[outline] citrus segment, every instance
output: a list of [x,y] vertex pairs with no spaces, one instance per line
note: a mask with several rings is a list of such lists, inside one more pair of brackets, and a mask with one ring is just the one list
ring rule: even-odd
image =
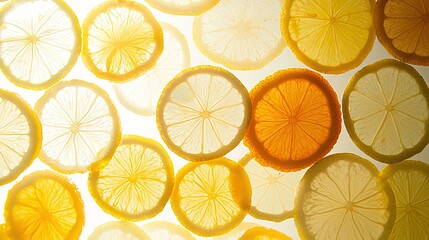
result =
[[152,217],[162,211],[170,196],[174,182],[174,175],[173,166],[167,153],[159,143],[150,139],[133,135],[124,135],[112,158],[108,158],[93,165],[89,174],[88,185],[91,194],[104,211],[120,219],[128,221],[138,221]]
[[329,152],[337,141],[341,128],[341,113],[336,93],[325,79],[317,73],[306,69],[290,69],[278,71],[260,82],[251,90],[250,94],[252,102],[252,118],[243,141],[257,161],[280,171],[296,171],[309,166],[319,160]]
[[224,69],[212,66],[199,66],[186,69],[176,76],[165,88],[162,93],[157,107],[156,118],[159,131],[164,141],[171,150],[185,159],[193,161],[202,161],[223,156],[231,150],[241,141],[250,118],[251,104],[247,90],[235,76]]
[[125,222],[107,222],[97,227],[89,237],[88,240],[120,240],[118,239],[125,240],[150,240],[151,238],[142,230],[133,223]]
[[66,177],[51,171],[38,171],[26,176],[9,191],[5,206],[5,212],[6,228],[10,238],[23,240],[30,239],[35,240],[39,239],[41,240],[50,239],[54,240],[67,239],[79,239],[84,222],[84,215],[83,202],[77,189]]
[[416,70],[410,66],[395,60],[383,60],[365,67],[353,76],[343,94],[343,112],[345,125],[350,136],[357,146],[364,152],[376,160],[388,163],[398,162],[408,158],[423,150],[429,141],[429,91],[424,80]]
[[274,229],[258,226],[247,230],[239,239],[240,240],[292,240],[291,238],[280,232]]
[[145,0],[149,5],[163,12],[171,14],[180,15],[198,15],[206,11],[216,5],[220,0]]
[[156,222],[151,222],[144,224],[141,228],[149,235],[151,239],[156,240],[154,239],[171,240],[195,240],[195,239],[187,230],[180,226],[166,221],[154,221]]
[[300,182],[295,202],[295,222],[299,235],[304,239],[386,239],[391,232],[395,219],[395,199],[392,191],[388,184],[382,183],[378,177],[378,170],[372,163],[356,155],[355,154],[335,154],[327,157],[310,167]]
[[64,77],[71,69],[74,65],[81,50],[81,32],[78,20],[71,8],[63,0],[50,0],[46,1],[38,0],[11,0],[3,6],[0,12],[0,67],[6,76],[10,81],[18,86],[34,90],[41,90],[49,87]]

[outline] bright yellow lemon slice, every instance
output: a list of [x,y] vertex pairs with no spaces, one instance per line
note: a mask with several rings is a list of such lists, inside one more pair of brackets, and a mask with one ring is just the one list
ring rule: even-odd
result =
[[260,226],[258,226],[247,230],[238,240],[292,240],[291,238],[284,234],[274,229]]

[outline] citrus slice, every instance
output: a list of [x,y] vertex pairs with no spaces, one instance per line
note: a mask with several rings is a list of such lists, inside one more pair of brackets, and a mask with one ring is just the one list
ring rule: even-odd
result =
[[118,239],[125,240],[149,240],[151,239],[146,233],[133,223],[125,222],[107,222],[97,227],[89,237],[88,240],[120,240]]
[[344,123],[351,138],[362,151],[376,160],[387,163],[395,163],[408,158],[422,151],[429,142],[429,90],[423,78],[413,67],[395,60],[387,59],[368,65],[355,74],[345,89],[343,96],[343,105]]
[[195,240],[195,239],[187,230],[180,226],[166,221],[154,221],[156,222],[151,222],[144,224],[141,228],[149,235],[151,239],[156,240],[154,239],[171,240]]
[[136,77],[148,70],[155,64],[163,49],[163,33],[161,27],[150,11],[144,6],[133,1],[124,1],[107,1],[94,8],[88,15],[84,21],[82,27],[83,40],[82,57],[84,63],[91,72],[100,78],[109,80],[115,82],[123,82]]
[[291,238],[284,234],[274,229],[262,227],[263,226],[258,226],[247,230],[239,239],[240,240],[292,240]]
[[292,0],[286,2],[283,11],[281,22],[281,30],[286,40],[289,47],[299,60],[308,66],[320,72],[337,74],[345,72],[354,68],[360,65],[366,57],[372,48],[375,39],[375,35],[372,23],[372,13],[374,2],[373,0],[357,0],[353,1],[335,0]]
[[202,161],[222,157],[231,150],[241,141],[249,122],[251,111],[251,106],[248,91],[234,75],[224,69],[212,66],[198,66],[186,69],[176,76],[164,89],[158,103],[156,115],[157,124],[162,138],[168,147],[179,156],[192,161]]
[[202,53],[213,61],[222,64],[231,69],[248,70],[261,68],[270,62],[281,53],[285,46],[285,42],[279,29],[281,8],[284,0],[261,0],[257,1],[249,0],[223,0],[218,4],[203,14],[195,17],[193,25],[193,37],[196,44]]
[[377,0],[375,5],[374,20],[374,26],[378,39],[387,50],[396,58],[412,64],[423,65],[429,66],[429,2],[421,0],[409,0],[405,1],[399,0]]
[[230,231],[222,235],[218,236],[212,238],[212,240],[236,240],[240,237],[249,229],[260,225],[257,224],[252,222],[241,222],[239,225]]
[[247,175],[241,166],[226,158],[218,158],[218,159],[202,162],[193,162],[188,164],[177,173],[176,179],[176,183],[173,189],[170,202],[174,213],[183,226],[195,234],[202,236],[214,236],[224,234],[239,225],[248,212],[251,200],[251,188]]
[[372,163],[356,155],[344,153],[345,154],[335,154],[327,157],[310,167],[300,182],[295,201],[295,224],[301,238],[306,239],[387,239],[392,229],[395,219],[395,198],[389,185],[382,183],[378,177],[378,170]]
[[389,165],[383,169],[380,175],[381,179],[391,185],[396,201],[396,221],[389,239],[401,240],[416,239],[429,239],[429,230],[427,226],[429,226],[429,165],[423,162],[407,160],[400,163]]
[[50,239],[54,240],[67,239],[79,239],[84,222],[84,215],[83,202],[77,189],[66,177],[57,173],[44,170],[46,171],[37,171],[25,177],[10,190],[6,200],[4,213],[6,222],[6,228],[8,235],[11,239],[22,239],[43,240]]
[[304,174],[305,170],[294,172],[284,172],[278,171],[270,167],[266,167],[257,162],[251,154],[246,154],[239,162],[246,172],[250,181],[252,189],[252,203],[249,214],[258,219],[279,222],[289,218],[293,217],[294,200],[296,187]]
[[122,220],[129,221],[138,221],[150,218],[162,211],[170,196],[174,182],[174,175],[173,166],[167,153],[159,143],[151,139],[133,135],[124,135],[112,158],[110,158],[94,163],[89,174],[88,185],[91,194],[104,211]]
[[42,161],[54,169],[63,173],[82,173],[90,169],[89,167],[93,162],[113,156],[114,152],[120,141],[121,128],[118,114],[107,93],[103,90],[94,84],[79,80],[73,80],[69,81],[63,81],[58,83],[46,91],[44,95],[39,99],[35,105],[35,110],[39,117],[42,124],[43,134],[43,142],[41,151],[39,157]]
[[117,83],[112,86],[120,103],[128,109],[140,115],[155,115],[156,106],[162,91],[167,84],[177,73],[190,66],[190,54],[187,42],[185,36],[176,28],[170,24],[162,23],[161,24],[164,36],[164,49],[162,54],[153,68],[144,73],[143,75],[134,80],[123,83]]
[[309,166],[323,157],[332,149],[338,138],[341,128],[341,117],[340,106],[335,92],[326,80],[316,72],[304,69],[289,69],[279,71],[260,82],[251,90],[250,94],[252,102],[252,118],[243,141],[250,149],[251,153],[260,163],[281,171],[297,171]]
[[11,0],[2,7],[0,14],[0,67],[7,78],[14,84],[27,89],[38,90],[46,89],[64,77],[72,68],[76,62],[81,50],[81,29],[77,18],[71,8],[63,0]]
[[18,177],[33,161],[38,155],[40,151],[42,143],[42,130],[41,125],[37,116],[28,104],[21,98],[17,94],[0,89],[0,175],[0,185],[3,185],[12,181]]
[[0,224],[0,239],[4,240],[8,240],[9,239],[6,233],[6,231],[5,224]]
[[149,5],[156,9],[166,13],[178,15],[190,15],[192,16],[201,14],[216,5],[220,0],[145,0]]

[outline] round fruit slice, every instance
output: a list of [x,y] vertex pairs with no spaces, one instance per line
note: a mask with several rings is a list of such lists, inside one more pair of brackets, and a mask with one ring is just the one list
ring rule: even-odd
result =
[[429,2],[420,0],[409,0],[405,1],[399,0],[377,0],[375,5],[374,20],[374,26],[378,39],[387,50],[396,58],[412,64],[423,65],[429,66]]
[[429,165],[423,162],[407,160],[400,163],[389,165],[382,170],[380,176],[383,181],[389,183],[395,196],[396,202],[396,221],[389,239],[401,240],[414,239],[429,239],[429,230],[427,226],[429,226]]
[[133,223],[125,222],[107,222],[97,227],[89,237],[88,240],[117,240],[121,239],[126,240],[149,240],[151,239],[146,233]]
[[115,93],[120,103],[128,109],[140,115],[154,115],[158,101],[162,91],[167,84],[177,73],[190,66],[190,52],[185,37],[178,29],[171,25],[165,23],[161,23],[164,35],[164,49],[162,54],[153,68],[144,73],[143,75],[134,80],[123,83],[117,83],[113,85]]
[[89,174],[88,185],[91,194],[104,211],[122,220],[129,221],[138,221],[150,218],[162,211],[170,196],[174,182],[174,175],[173,166],[167,153],[159,143],[153,140],[133,135],[124,135],[113,157],[98,162],[93,165]]
[[296,171],[307,167],[324,157],[332,148],[337,141],[341,128],[341,117],[340,106],[335,92],[326,80],[316,72],[304,69],[290,69],[278,71],[260,82],[251,90],[250,94],[252,102],[252,118],[243,141],[245,145],[249,147],[251,153],[260,163],[281,171]]
[[14,93],[0,89],[0,175],[0,185],[3,185],[12,181],[18,177],[33,161],[38,155],[40,151],[42,143],[42,130],[41,125],[37,116],[28,104],[24,100]]
[[115,82],[123,82],[136,77],[148,70],[155,64],[163,49],[163,33],[160,25],[148,9],[144,6],[133,1],[119,1],[107,1],[99,5],[90,12],[82,24],[83,38],[82,59],[88,69],[98,77]]
[[39,117],[43,128],[43,145],[39,157],[44,162],[54,169],[63,173],[81,173],[87,171],[92,163],[102,159],[108,159],[112,157],[120,141],[121,128],[118,114],[107,93],[103,90],[94,84],[79,80],[72,80],[58,83],[46,91],[44,95],[39,99],[35,105],[35,110]]
[[382,183],[378,177],[378,170],[372,163],[356,155],[344,153],[346,154],[335,154],[325,158],[311,167],[305,174],[300,183],[295,201],[295,224],[301,238],[306,239],[386,239],[391,232],[395,219],[395,199],[392,191],[388,184]]
[[179,74],[166,86],[161,95],[157,108],[156,117],[157,123],[161,136],[168,147],[179,156],[192,161],[202,161],[222,157],[231,150],[241,141],[250,120],[251,106],[248,91],[234,75],[224,69],[212,66],[197,66],[183,71]]
[[395,163],[408,158],[422,151],[429,142],[429,90],[424,80],[418,72],[410,66],[395,60],[387,60],[380,61],[365,67],[354,75],[345,89],[343,96],[343,105],[344,123],[351,138],[361,150],[376,160],[387,163]]
[[280,232],[274,229],[257,226],[259,227],[254,227],[246,231],[239,239],[240,240],[264,240],[268,239],[273,240],[292,240],[291,238]]
[[212,240],[236,240],[243,235],[245,231],[249,229],[260,225],[257,224],[252,222],[241,222],[238,226],[233,229],[225,234],[218,236],[212,238]]
[[229,68],[242,70],[259,69],[267,64],[280,54],[285,46],[285,42],[279,29],[281,9],[284,0],[222,0],[222,2],[203,14],[195,17],[193,25],[193,36],[196,44],[203,54],[214,61],[223,64]]
[[187,229],[196,234],[202,236],[212,236],[224,234],[240,224],[240,223],[249,211],[251,200],[251,189],[249,180],[246,173],[241,166],[226,158],[219,158],[214,160],[198,163],[189,163],[177,173],[176,181],[171,198],[171,206],[177,218]]
[[166,221],[154,221],[156,222],[152,222],[144,224],[141,228],[149,235],[151,239],[156,240],[154,239],[171,240],[195,240],[195,239],[187,230],[180,226]]
[[157,9],[166,13],[178,15],[198,15],[206,11],[216,5],[220,0],[145,0],[146,3]]
[[11,0],[0,10],[0,67],[7,78],[14,84],[27,89],[38,90],[46,89],[64,77],[73,67],[80,53],[81,47],[81,32],[78,20],[71,8],[63,0]]
[[375,38],[372,22],[372,12],[374,0],[357,0],[353,1],[335,0],[291,0],[286,2],[283,11],[281,23],[281,29],[289,47],[299,60],[308,66],[322,73],[332,73],[337,74],[345,72],[359,66],[366,57],[372,48]]
[[5,206],[5,212],[6,228],[8,235],[11,239],[30,239],[34,240],[59,239],[63,239],[78,240],[81,233],[84,222],[84,214],[83,203],[77,188],[64,176],[51,171],[38,171],[26,176],[9,191]]
[[284,172],[278,171],[270,167],[266,167],[257,162],[251,154],[248,154],[240,160],[239,163],[247,173],[252,187],[252,205],[250,209],[249,214],[258,219],[279,222],[289,218],[293,217],[294,200],[296,187],[304,174],[306,170],[302,170],[297,172]]

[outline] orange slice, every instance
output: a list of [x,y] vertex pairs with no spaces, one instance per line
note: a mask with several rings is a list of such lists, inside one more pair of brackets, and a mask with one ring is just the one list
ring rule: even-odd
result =
[[198,15],[208,10],[217,4],[220,0],[145,0],[149,5],[163,12],[171,14],[180,15]]
[[97,227],[89,237],[88,240],[149,240],[151,239],[146,233],[133,223],[125,222],[107,222]]
[[195,239],[187,230],[180,226],[166,221],[154,221],[156,222],[151,222],[144,224],[141,228],[149,235],[151,239],[156,240],[154,239],[171,240],[195,240]]
[[274,229],[258,226],[247,230],[238,240],[292,240],[291,238],[284,234]]
[[309,166],[323,157],[332,149],[338,138],[341,128],[341,117],[340,106],[335,92],[326,80],[316,72],[304,69],[290,69],[278,71],[260,82],[251,90],[250,94],[252,102],[252,118],[243,141],[245,145],[249,147],[251,153],[260,163],[281,171],[296,171]]

